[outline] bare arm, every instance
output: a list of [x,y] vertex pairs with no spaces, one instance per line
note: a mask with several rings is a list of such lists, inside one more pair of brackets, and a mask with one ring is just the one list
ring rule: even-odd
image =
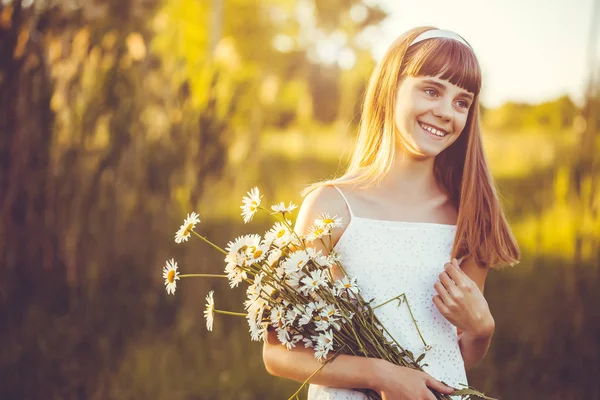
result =
[[[289,350],[284,346],[278,343],[275,332],[269,332],[269,339],[264,343],[263,352],[263,359],[266,369],[271,375],[291,379],[302,383],[317,370],[321,367],[321,363],[315,358],[313,349],[300,347]],[[311,383],[320,385],[344,388],[366,388],[375,389],[377,385],[375,376],[380,360],[370,358],[346,355],[339,355],[336,359],[325,366],[321,371],[311,378]]]
[[489,348],[491,342],[492,334],[491,332],[478,336],[474,334],[466,332],[462,332],[459,337],[459,344],[465,367],[467,371],[480,362],[486,354]]
[[[495,322],[491,314],[484,314],[480,322],[477,327],[477,331],[465,332],[458,330],[458,340],[461,353],[464,361],[465,369],[468,370],[472,368],[482,360],[488,351],[495,328]],[[461,265],[462,271],[474,282],[483,296],[485,283],[489,268],[483,268],[477,265],[473,257],[468,257]]]

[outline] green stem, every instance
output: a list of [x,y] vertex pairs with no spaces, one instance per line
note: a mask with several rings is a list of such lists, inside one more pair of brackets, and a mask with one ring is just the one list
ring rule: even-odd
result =
[[218,310],[214,309],[213,311],[216,313],[223,314],[227,315],[240,316],[246,317],[247,315],[248,314],[242,313],[234,312]]
[[405,294],[403,296],[407,306],[412,319],[414,324],[421,339],[425,347],[428,347],[419,329],[416,321],[414,317],[408,301]]
[[347,345],[343,345],[332,357],[324,362],[322,366],[311,374],[302,384],[295,393],[290,396],[288,400],[292,400],[293,398],[298,396],[300,392],[318,372],[320,372],[326,365],[334,360],[341,352],[346,346]]
[[402,298],[406,304],[408,309],[411,316],[411,318],[424,345],[426,347],[428,346],[423,337],[418,327],[418,325],[415,319],[406,296],[407,295],[403,293],[403,294],[397,296],[381,304],[374,307],[373,306],[373,310],[374,310],[380,307],[389,303],[394,300]]
[[221,248],[210,241],[206,238],[200,235],[194,231],[192,230],[191,232],[195,234],[198,237],[222,253],[226,255],[228,254],[226,251]]
[[227,275],[209,274],[185,274],[183,275],[178,275],[179,278],[196,277],[201,277],[220,278],[227,278]]
[[404,294],[400,294],[402,295],[399,295],[390,299],[385,302],[374,307],[373,306],[373,310],[374,310],[387,304],[393,301],[394,300],[398,299],[403,296],[404,296]]

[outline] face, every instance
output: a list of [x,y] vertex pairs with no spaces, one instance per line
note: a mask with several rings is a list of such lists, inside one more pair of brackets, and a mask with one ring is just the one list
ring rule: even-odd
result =
[[466,124],[468,114],[474,98],[473,94],[449,82],[438,77],[419,76],[415,77],[406,76],[401,79],[397,93],[395,115],[394,117],[400,144],[410,157],[421,159],[436,156],[458,139]]

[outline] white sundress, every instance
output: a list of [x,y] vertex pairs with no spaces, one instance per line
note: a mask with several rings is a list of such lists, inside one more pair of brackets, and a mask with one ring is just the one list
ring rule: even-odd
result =
[[[356,277],[362,295],[366,300],[375,299],[372,304],[379,304],[404,293],[426,343],[433,348],[426,352],[423,362],[428,364],[423,370],[435,378],[459,389],[468,384],[463,361],[459,346],[456,328],[442,316],[432,301],[433,296],[437,294],[434,287],[440,273],[444,271],[444,264],[449,261],[456,231],[456,225],[415,222],[387,221],[358,217],[353,214],[351,207],[342,191],[334,185],[346,202],[351,218],[344,232],[335,247],[349,276]],[[423,352],[423,344],[415,328],[406,304],[398,305],[397,301],[393,301],[375,310],[375,314],[390,333],[402,347],[411,351],[416,357]],[[367,395],[349,389],[328,387],[310,384],[308,394],[308,400],[367,400]],[[457,399],[461,396],[451,396]]]

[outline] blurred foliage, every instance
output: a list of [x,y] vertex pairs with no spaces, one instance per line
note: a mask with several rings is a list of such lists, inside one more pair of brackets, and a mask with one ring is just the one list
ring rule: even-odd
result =
[[[7,1],[0,4],[0,273],[0,339],[0,399],[281,399],[292,393],[298,384],[269,376],[262,365],[261,344],[248,341],[245,320],[217,318],[215,332],[206,333],[202,312],[205,294],[214,287],[219,308],[239,310],[243,292],[229,290],[226,282],[186,281],[173,297],[165,295],[160,271],[165,260],[174,256],[184,272],[219,272],[223,259],[203,245],[176,246],[171,239],[186,212],[197,210],[202,217],[201,232],[223,246],[236,235],[267,230],[271,222],[261,217],[251,226],[241,224],[239,201],[248,189],[258,184],[268,202],[301,201],[298,194],[305,184],[341,172],[351,151],[362,94],[373,63],[369,51],[386,12],[371,1],[264,0],[118,0],[77,2]],[[519,267],[490,273],[485,292],[498,325],[488,357],[469,374],[471,384],[499,398],[556,399],[600,398],[600,344],[599,291],[600,276],[599,115],[599,92],[591,92],[582,108],[566,97],[536,105],[509,103],[483,113],[486,150],[514,231],[525,254]]]
[[550,101],[535,105],[519,103],[508,102],[492,112],[486,115],[486,126],[491,129],[509,131],[529,129],[536,128],[548,131],[559,131],[571,128],[575,122],[577,116],[580,115],[580,111],[567,95],[552,101]]

